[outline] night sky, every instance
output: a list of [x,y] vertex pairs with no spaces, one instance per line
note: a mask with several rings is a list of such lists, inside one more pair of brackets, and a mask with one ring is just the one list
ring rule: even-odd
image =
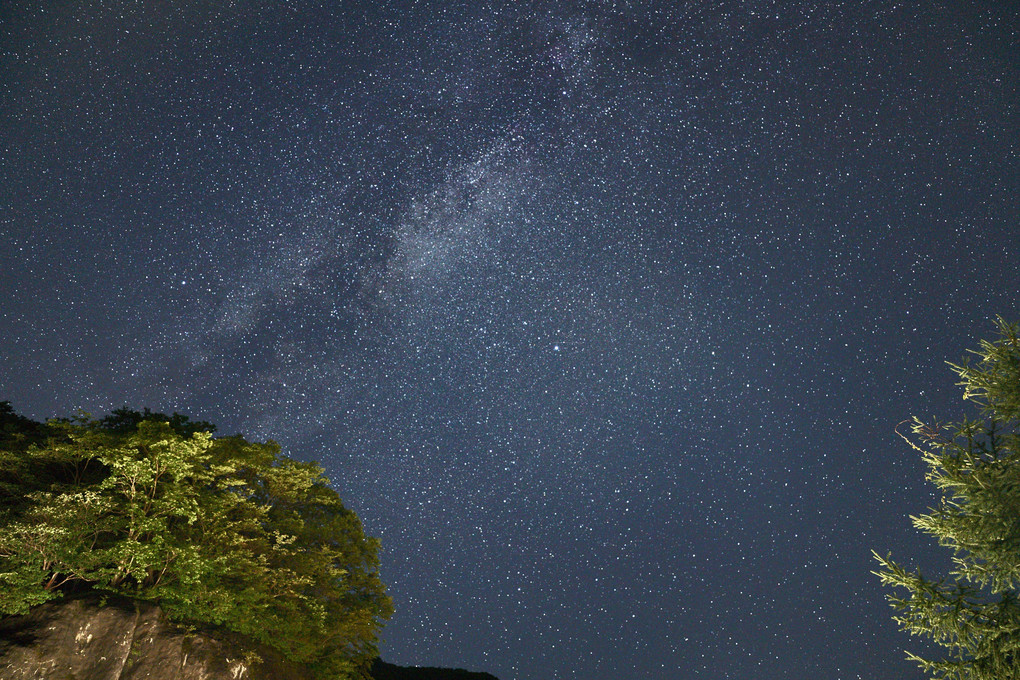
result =
[[398,611],[383,633],[382,655],[394,664],[466,667],[510,680],[920,678],[902,651],[923,646],[897,630],[875,575],[872,548],[935,573],[947,560],[907,519],[933,503],[920,458],[893,431],[909,416],[961,417],[961,392],[946,364],[994,333],[993,317],[1020,318],[1020,10],[1014,2],[975,1],[417,2],[4,0],[0,16],[0,397],[34,419],[130,407],[183,412],[254,439],[279,441],[287,455],[321,462],[340,494],[382,544],[382,572]]

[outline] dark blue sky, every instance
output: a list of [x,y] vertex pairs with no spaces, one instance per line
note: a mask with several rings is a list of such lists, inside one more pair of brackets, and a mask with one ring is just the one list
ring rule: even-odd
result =
[[1020,245],[1020,12],[1012,2],[241,2],[11,2],[0,8],[0,397],[35,418],[128,406],[185,412],[256,439],[276,439],[294,457],[320,460],[342,496],[383,544],[383,571],[398,611],[384,633],[383,657],[396,663],[469,667],[509,680],[919,678],[901,650],[920,644],[897,632],[872,569],[871,548],[937,570],[945,560],[906,518],[932,502],[920,459],[892,431],[910,415],[959,417],[961,394],[945,364],[993,333],[994,315],[1017,319]]

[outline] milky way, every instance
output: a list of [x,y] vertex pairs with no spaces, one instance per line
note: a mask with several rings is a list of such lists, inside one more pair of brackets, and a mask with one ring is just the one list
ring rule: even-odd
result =
[[1,397],[33,418],[130,406],[185,412],[257,439],[276,439],[291,456],[320,460],[342,496],[383,544],[382,571],[397,608],[380,644],[384,659],[403,664],[469,667],[510,679],[920,677],[901,651],[915,643],[897,631],[872,568],[872,548],[939,570],[945,558],[913,531],[907,518],[932,503],[919,460],[894,437],[894,424],[912,415],[957,416],[961,400],[945,365],[992,332],[995,314],[1017,319],[1019,14],[1005,3],[712,3],[185,2],[139,7],[91,1],[63,7],[17,0],[0,9],[0,175]]

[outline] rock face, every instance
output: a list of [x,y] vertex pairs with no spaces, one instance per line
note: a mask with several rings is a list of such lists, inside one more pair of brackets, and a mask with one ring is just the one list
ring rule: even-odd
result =
[[[273,650],[254,646],[238,636],[227,634],[188,633],[167,620],[159,608],[151,603],[110,596],[103,607],[98,596],[89,596],[52,602],[36,607],[27,615],[0,620],[0,680],[309,680],[309,675],[296,665],[287,662]],[[262,659],[262,663],[252,663],[251,650]]]
[[[0,680],[313,680],[306,669],[287,661],[276,651],[229,632],[188,632],[168,621],[159,607],[150,603],[111,595],[103,599],[95,593],[80,597],[58,600],[35,607],[28,615],[0,619]],[[371,671],[376,680],[498,680],[490,674],[447,669],[402,667],[376,660]],[[252,652],[262,661],[252,663]]]

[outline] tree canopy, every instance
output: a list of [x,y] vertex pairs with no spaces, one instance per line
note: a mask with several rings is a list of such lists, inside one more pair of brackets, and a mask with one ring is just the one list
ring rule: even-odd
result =
[[359,517],[345,507],[317,464],[299,462],[282,455],[276,443],[252,443],[239,436],[213,438],[211,425],[184,417],[122,409],[99,421],[86,417],[37,423],[15,414],[5,401],[0,404],[0,616],[19,614],[74,587],[87,587],[157,602],[173,618],[190,624],[223,626],[280,650],[291,660],[307,664],[321,677],[357,675],[376,657],[376,637],[393,610],[378,573],[378,541],[365,536]]
[[931,659],[908,653],[931,677],[958,680],[1020,680],[1020,449],[1020,343],[1017,326],[999,319],[997,339],[981,342],[973,357],[951,367],[960,377],[965,399],[977,406],[980,417],[951,423],[913,421],[911,446],[922,453],[928,468],[927,477],[942,493],[940,504],[923,515],[911,518],[915,526],[934,537],[940,545],[952,549],[954,569],[948,576],[933,580],[876,554],[882,568],[876,573],[884,583],[906,593],[888,597],[897,614],[893,618],[909,633],[924,636],[949,650],[944,657]]

